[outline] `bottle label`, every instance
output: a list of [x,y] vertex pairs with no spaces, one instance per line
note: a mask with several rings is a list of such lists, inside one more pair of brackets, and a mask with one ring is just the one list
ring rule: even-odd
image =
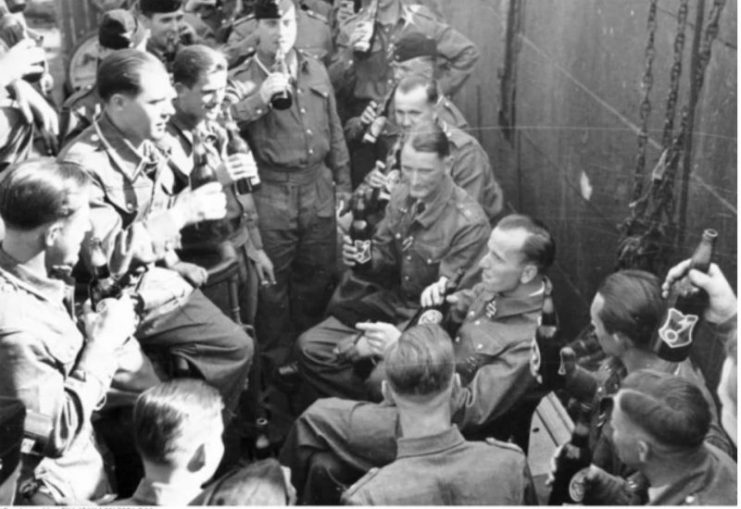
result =
[[580,503],[584,500],[585,492],[585,478],[589,468],[584,468],[576,473],[571,479],[569,485],[569,495],[572,501],[576,503]]
[[438,324],[442,323],[443,319],[443,315],[439,310],[435,309],[430,309],[422,313],[418,321],[418,324]]
[[670,348],[675,349],[689,346],[692,342],[692,336],[694,328],[698,320],[698,316],[694,315],[686,315],[675,308],[670,308],[668,312],[664,323],[659,330],[658,334],[662,341]]
[[356,250],[356,256],[355,256],[357,264],[364,264],[370,262],[372,257],[371,252],[371,240],[354,240],[354,246]]
[[535,338],[533,338],[531,347],[530,366],[530,371],[532,376],[536,379],[538,383],[542,384],[543,380],[540,373],[541,363],[541,354],[540,349]]

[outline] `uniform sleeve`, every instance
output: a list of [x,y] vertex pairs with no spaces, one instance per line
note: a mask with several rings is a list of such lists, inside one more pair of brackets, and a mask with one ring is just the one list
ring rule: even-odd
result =
[[436,22],[434,30],[438,54],[443,60],[442,67],[443,72],[439,80],[440,85],[444,94],[450,97],[458,91],[471,73],[479,57],[479,52],[474,43],[462,34],[447,24]]
[[439,276],[453,279],[458,269],[468,272],[475,268],[478,261],[484,253],[491,230],[487,221],[482,220],[467,225],[460,229],[452,238],[450,244],[450,248],[440,263]]
[[83,116],[68,107],[63,107],[60,113],[60,135],[59,133],[60,146],[62,146],[69,142],[83,132],[89,125]]
[[5,395],[19,398],[29,410],[51,418],[53,429],[44,454],[51,457],[62,457],[86,424],[90,422],[91,415],[105,395],[116,368],[116,363],[110,354],[99,351],[89,345],[84,347],[75,369],[81,370],[90,375],[83,381],[72,378],[65,378],[56,365],[52,364],[45,347],[40,339],[29,333],[19,332],[4,336],[0,347],[2,350],[1,357],[10,363],[4,367],[0,376]]
[[[259,92],[261,83],[256,83],[254,89],[238,103],[232,106],[232,116],[242,131],[246,125],[251,123],[266,115],[270,110],[270,105],[263,100]],[[227,94],[229,94],[231,89],[239,89],[231,82],[227,89]],[[233,77],[230,81],[240,81]],[[236,95],[239,96],[238,92]]]
[[377,273],[390,269],[395,271],[398,267],[393,226],[399,214],[398,205],[392,196],[382,220],[378,225],[372,241],[372,255],[373,271]]
[[[486,209],[488,217],[492,217],[500,212],[503,205],[502,192],[500,186],[493,177],[491,165],[488,156],[481,147],[474,143],[467,143],[456,157],[455,166],[452,171],[457,185],[462,188]],[[486,185],[492,182],[494,189],[487,193]],[[491,197],[486,195],[491,193]]]
[[343,128],[337,110],[337,102],[333,91],[331,91],[328,98],[328,112],[330,128],[330,150],[327,157],[328,166],[332,170],[337,190],[348,193],[351,193],[350,172],[350,161],[349,154],[345,140]]

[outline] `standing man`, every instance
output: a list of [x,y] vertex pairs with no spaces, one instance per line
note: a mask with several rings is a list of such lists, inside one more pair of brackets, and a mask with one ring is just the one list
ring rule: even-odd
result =
[[24,163],[9,170],[0,184],[0,214],[6,230],[0,251],[0,356],[3,360],[3,368],[0,372],[0,396],[20,399],[27,409],[50,421],[52,429],[47,441],[39,450],[25,451],[19,484],[20,493],[17,501],[22,505],[61,505],[72,500],[97,500],[111,491],[100,452],[96,443],[91,418],[92,413],[102,406],[118,365],[118,351],[135,330],[134,303],[128,298],[103,300],[96,314],[88,308],[80,328],[72,312],[70,290],[61,278],[70,273],[77,261],[83,239],[90,228],[90,177],[78,168],[44,159]]
[[[252,194],[238,195],[234,181],[254,177],[257,170],[252,154],[226,155],[227,133],[216,121],[222,113],[222,104],[227,83],[227,68],[225,59],[219,52],[203,45],[193,45],[180,50],[173,63],[173,79],[177,96],[173,102],[175,111],[167,126],[168,135],[162,142],[170,151],[170,166],[186,183],[193,168],[193,155],[195,143],[203,143],[212,166],[224,183],[224,191],[227,197],[227,214],[224,222],[212,223],[206,227],[189,227],[182,231],[181,257],[195,263],[204,266],[217,255],[232,254],[219,252],[221,246],[231,246],[235,251],[240,264],[240,307],[243,323],[254,324],[257,301],[258,280],[273,284],[273,266],[263,248],[257,224],[257,215]],[[216,286],[206,295],[222,309],[229,309],[223,294]],[[226,226],[227,232],[219,231],[218,225]]]
[[[293,47],[296,39],[296,9],[292,0],[259,0],[255,7],[259,41],[257,53],[234,71],[233,77],[240,89],[250,89],[247,95],[232,108],[232,112],[251,148],[258,165],[262,187],[254,196],[260,218],[260,229],[265,250],[274,265],[276,284],[261,288],[256,327],[266,356],[274,366],[284,362],[299,332],[308,329],[321,319],[332,291],[336,254],[336,233],[335,204],[347,204],[350,191],[348,154],[336,108],[333,90],[325,68],[320,62]],[[279,110],[270,105],[274,94],[289,91],[292,99],[289,109]],[[283,55],[285,72],[276,72],[276,54]]]
[[60,153],[60,160],[79,166],[93,178],[92,205],[92,237],[101,239],[107,247],[113,235],[124,228],[132,234],[138,261],[149,266],[136,285],[143,305],[143,318],[135,334],[145,353],[158,358],[169,376],[193,376],[204,379],[221,392],[227,410],[233,410],[244,387],[253,352],[252,341],[240,327],[225,316],[197,288],[206,278],[205,269],[180,261],[174,253],[182,227],[205,220],[223,219],[227,201],[218,182],[211,183],[194,190],[180,190],[174,174],[156,144],[165,137],[168,120],[173,113],[172,101],[174,93],[164,66],[149,53],[128,49],[114,52],[100,64],[97,75],[97,90],[103,104],[102,116]]
[[165,66],[168,72],[172,72],[172,64],[179,48],[196,43],[197,37],[193,28],[184,21],[183,0],[140,0],[139,5],[140,20],[149,33],[145,49],[159,59]]

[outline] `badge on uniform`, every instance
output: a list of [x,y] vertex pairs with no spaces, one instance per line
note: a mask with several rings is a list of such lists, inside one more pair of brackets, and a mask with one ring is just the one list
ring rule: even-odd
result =
[[494,318],[497,312],[496,299],[492,299],[486,306],[485,311],[486,317],[490,319]]
[[414,242],[414,237],[412,236],[407,236],[402,242],[402,251],[404,252],[410,249],[412,246]]

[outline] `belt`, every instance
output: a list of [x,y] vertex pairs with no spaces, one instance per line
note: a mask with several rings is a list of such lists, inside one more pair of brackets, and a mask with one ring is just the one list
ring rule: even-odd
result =
[[259,166],[259,176],[263,182],[274,183],[281,183],[302,185],[311,183],[316,181],[322,170],[326,169],[326,165],[322,162],[311,166],[301,167],[275,167]]

